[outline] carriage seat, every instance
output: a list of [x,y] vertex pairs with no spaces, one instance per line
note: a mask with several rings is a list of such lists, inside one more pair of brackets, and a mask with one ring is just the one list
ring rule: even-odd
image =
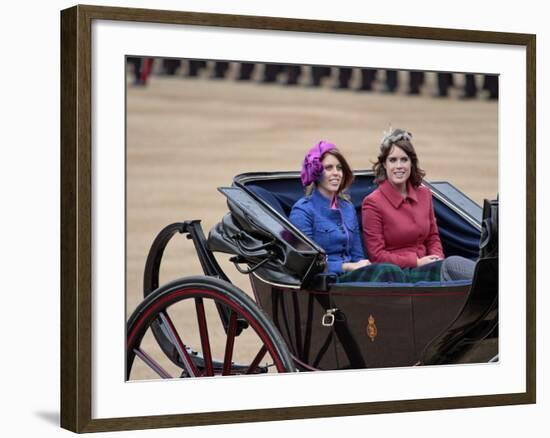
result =
[[[469,226],[461,223],[452,217],[453,215],[446,206],[437,201],[434,203],[440,234],[446,255],[460,255],[474,259],[477,258],[479,235],[476,230],[471,230]],[[280,182],[261,181],[259,182],[246,184],[247,189],[263,200],[283,217],[288,220],[292,207],[297,200],[304,196],[303,188],[297,180],[294,184],[287,182],[283,186]],[[372,181],[358,180],[349,189],[348,193],[356,210],[359,226],[362,233],[361,207],[364,197],[376,189],[376,185]],[[412,283],[401,286],[418,287],[427,287],[424,283]],[[358,283],[353,286],[362,287],[368,286],[364,283]],[[440,285],[440,282],[433,282],[431,286]],[[456,285],[469,282],[457,282]],[[367,285],[374,286],[373,282]]]
[[[285,191],[277,192],[255,184],[248,184],[247,188],[252,192],[262,199],[285,218],[289,218],[292,207],[304,194],[302,187],[298,185],[295,187],[287,187]],[[348,193],[356,211],[359,225],[362,229],[361,218],[361,206],[364,197],[372,192],[377,187],[373,184],[367,187],[363,186],[352,186]]]
[[[434,209],[445,256],[458,255],[475,260],[479,257],[479,251],[480,231],[465,221],[447,205],[434,197]],[[288,220],[292,207],[297,200],[304,196],[303,189],[298,178],[293,180],[273,179],[259,180],[246,183],[246,188],[262,199],[281,215]],[[359,228],[362,234],[362,227],[361,208],[364,197],[373,192],[377,187],[373,180],[372,176],[362,175],[357,175],[353,185],[347,190],[356,211]]]

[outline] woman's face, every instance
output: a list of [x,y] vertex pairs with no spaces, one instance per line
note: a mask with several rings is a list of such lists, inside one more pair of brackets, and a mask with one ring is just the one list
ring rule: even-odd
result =
[[343,170],[340,161],[334,156],[330,154],[326,154],[321,163],[323,167],[323,171],[318,186],[318,190],[327,197],[332,197],[338,193],[343,177]]
[[385,168],[388,181],[395,187],[402,190],[406,190],[406,185],[411,173],[411,160],[404,150],[394,144],[384,163],[384,168]]

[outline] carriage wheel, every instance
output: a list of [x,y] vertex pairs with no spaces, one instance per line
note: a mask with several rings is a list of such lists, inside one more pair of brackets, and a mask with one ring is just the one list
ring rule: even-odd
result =
[[[221,375],[254,374],[271,371],[282,372],[296,371],[284,340],[265,314],[248,295],[228,282],[211,277],[188,277],[171,282],[149,294],[133,313],[127,322],[127,379],[130,379],[133,369],[137,368],[136,357],[140,359],[140,368],[163,378],[184,377],[201,377]],[[224,326],[217,311],[219,305],[228,310],[229,319]],[[242,325],[249,327],[240,333]]]

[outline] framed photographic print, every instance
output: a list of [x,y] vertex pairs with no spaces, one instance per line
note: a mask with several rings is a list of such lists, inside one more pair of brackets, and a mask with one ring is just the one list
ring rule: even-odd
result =
[[[61,12],[62,223],[61,426],[77,432],[152,428],[535,403],[535,35],[260,17],[83,6],[76,6]],[[385,221],[374,203],[387,187],[396,192],[395,209],[413,218],[414,248],[393,245],[395,236],[409,227]],[[427,216],[416,216],[425,201]]]

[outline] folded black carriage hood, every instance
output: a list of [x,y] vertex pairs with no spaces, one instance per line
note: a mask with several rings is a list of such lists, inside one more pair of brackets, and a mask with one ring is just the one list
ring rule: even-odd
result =
[[323,250],[304,236],[289,223],[252,195],[239,187],[225,187],[217,189],[228,199],[229,213],[209,232],[208,245],[211,250],[236,255],[235,261],[248,265],[248,269],[253,271],[266,281],[283,285],[299,287],[306,282],[316,274],[324,271],[326,264],[326,256]]

